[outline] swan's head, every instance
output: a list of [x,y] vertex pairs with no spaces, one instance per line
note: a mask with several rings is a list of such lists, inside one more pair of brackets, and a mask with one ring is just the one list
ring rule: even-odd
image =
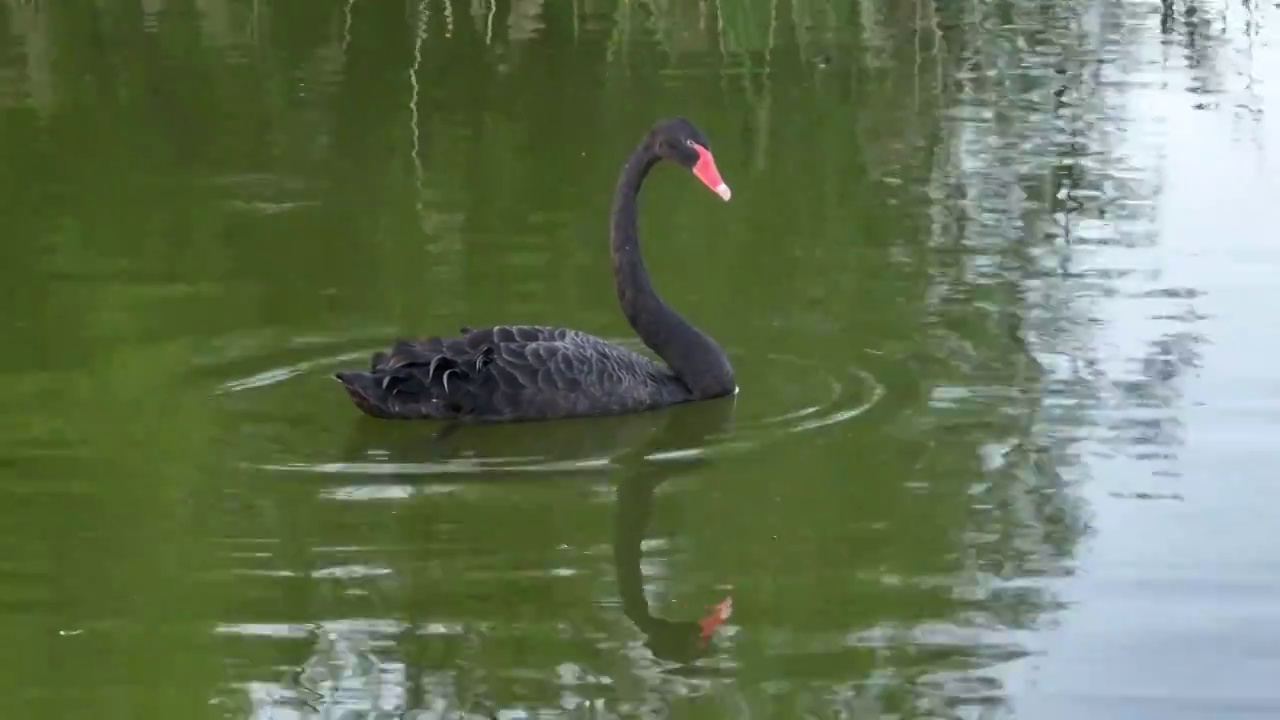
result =
[[650,130],[650,141],[659,157],[672,161],[690,170],[700,181],[726,201],[731,198],[731,189],[723,182],[710,149],[710,144],[701,131],[686,119],[677,117],[661,121]]

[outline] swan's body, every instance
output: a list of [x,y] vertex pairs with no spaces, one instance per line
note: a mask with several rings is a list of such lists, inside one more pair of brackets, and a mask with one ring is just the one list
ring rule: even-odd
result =
[[648,170],[663,157],[690,167],[701,180],[727,200],[730,192],[721,180],[700,131],[679,118],[655,124],[622,169],[612,212],[611,249],[618,300],[628,320],[644,343],[667,362],[666,366],[643,355],[578,330],[530,325],[462,329],[460,336],[397,341],[388,353],[374,353],[369,370],[336,373],[354,403],[366,414],[382,418],[426,418],[489,421],[537,420],[589,415],[615,415],[730,394],[736,389],[733,372],[722,349],[712,340],[673,311],[654,292],[642,261],[636,227],[636,196]]
[[692,393],[668,368],[640,354],[581,331],[543,326],[501,326],[479,329],[464,328],[460,336],[398,342],[389,354],[375,354],[370,372],[340,374],[357,405],[369,415],[390,418],[409,418],[546,419],[585,415],[603,415],[635,412],[694,399]]

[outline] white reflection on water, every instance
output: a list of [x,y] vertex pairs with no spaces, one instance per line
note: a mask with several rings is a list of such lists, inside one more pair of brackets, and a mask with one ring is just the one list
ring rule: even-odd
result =
[[1280,143],[1279,38],[1270,8],[1224,2],[1165,4],[1124,5],[1090,18],[1127,44],[1126,54],[1091,71],[1097,82],[1130,88],[1092,120],[1129,168],[1104,181],[1084,208],[1107,212],[1082,225],[1066,215],[1063,236],[1072,248],[1071,268],[1059,290],[1089,298],[1075,357],[1046,358],[1044,366],[1064,384],[1064,371],[1086,371],[1100,392],[1091,406],[1098,430],[1078,439],[1088,475],[1081,487],[1093,510],[1094,534],[1072,578],[1054,585],[1070,607],[1058,626],[1025,639],[1041,656],[1006,668],[1007,683],[1019,712],[1038,718],[1272,717],[1280,711],[1273,680],[1280,672],[1280,606],[1280,540],[1267,509],[1279,500],[1274,474],[1280,398],[1270,297],[1280,265],[1275,228],[1280,226],[1280,172],[1273,150]]

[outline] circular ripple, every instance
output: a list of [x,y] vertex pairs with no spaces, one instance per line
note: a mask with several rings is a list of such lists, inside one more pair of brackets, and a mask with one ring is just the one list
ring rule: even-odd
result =
[[[362,417],[328,376],[336,369],[363,365],[371,353],[386,343],[354,350],[339,338],[309,338],[292,341],[285,349],[239,352],[226,364],[241,368],[252,363],[252,358],[290,359],[218,381],[215,393],[235,400],[233,407],[243,412],[243,436],[253,436],[252,447],[243,447],[245,465],[263,470],[358,475],[369,477],[440,476],[441,481],[460,476],[496,476],[518,473],[599,472],[637,463],[690,462],[753,450],[792,436],[851,421],[873,407],[884,396],[884,388],[870,372],[855,366],[831,368],[805,358],[780,354],[755,355],[731,352],[738,373],[739,391],[734,397],[678,406],[654,412],[603,418],[581,418],[544,422],[467,426],[450,433],[443,423],[380,421]],[[342,499],[369,499],[404,493],[385,484],[334,490]],[[642,347],[636,339],[612,340],[633,349]]]

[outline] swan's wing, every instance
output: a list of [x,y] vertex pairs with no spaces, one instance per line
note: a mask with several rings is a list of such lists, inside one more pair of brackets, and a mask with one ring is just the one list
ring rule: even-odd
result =
[[651,373],[660,367],[651,360],[626,349],[612,345],[598,338],[584,335],[567,339],[541,340],[530,342],[497,343],[494,361],[489,369],[501,389],[511,391],[536,391],[543,394],[572,393],[599,395],[619,391],[638,382],[652,382]]
[[337,375],[358,405],[367,412],[382,417],[552,418],[578,414],[624,412],[651,406],[662,383],[670,378],[665,368],[647,357],[579,331],[535,326],[503,326],[468,331],[461,337],[397,342],[389,354],[375,358],[370,373],[341,373]]
[[561,327],[530,325],[504,325],[477,329],[463,327],[462,332],[469,345],[542,342],[571,342],[587,344],[594,342],[605,344],[604,341],[581,331]]
[[671,381],[670,373],[661,365],[642,355],[586,334],[578,334],[563,340],[545,340],[523,343],[504,343],[496,346],[496,354],[477,390],[482,394],[484,412],[492,415],[548,418],[588,414],[608,414],[633,411],[652,406],[665,384]]
[[461,327],[459,336],[451,337],[435,336],[423,339],[395,341],[390,352],[377,352],[371,357],[370,369],[376,371],[428,359],[440,354],[454,355],[475,353],[485,347],[511,343],[524,343],[546,341],[570,342],[583,339],[601,341],[580,331],[549,326],[520,325],[478,328]]

